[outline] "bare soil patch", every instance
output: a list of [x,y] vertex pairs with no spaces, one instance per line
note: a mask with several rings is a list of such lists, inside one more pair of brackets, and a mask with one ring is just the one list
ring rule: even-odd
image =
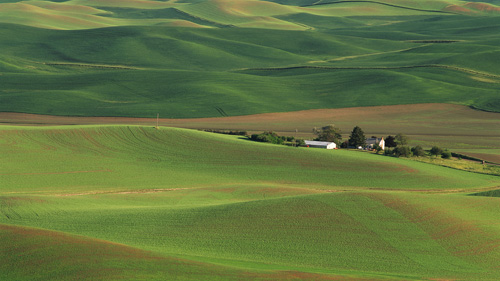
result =
[[496,154],[481,153],[480,151],[482,150],[478,149],[478,152],[462,152],[462,154],[476,158],[484,160],[488,162],[496,163],[500,163],[500,155]]
[[486,3],[477,3],[469,2],[465,4],[466,7],[482,11],[489,12],[493,12],[500,13],[500,8],[496,7]]
[[443,9],[443,11],[450,12],[458,13],[469,14],[473,14],[477,12],[471,10],[467,8],[456,5],[449,5]]
[[[372,120],[378,123],[390,120],[397,121],[403,117],[417,117],[422,118],[430,114],[438,116],[430,116],[424,121],[433,121],[438,122],[435,117],[445,117],[445,120],[465,119],[471,117],[485,120],[500,119],[500,114],[496,113],[477,111],[464,106],[447,104],[414,104],[410,105],[402,105],[346,108],[338,109],[321,109],[279,113],[269,113],[241,116],[206,118],[184,119],[160,119],[160,126],[165,126],[189,128],[218,128],[256,130],[263,130],[271,128],[277,131],[284,131],[298,128],[303,130],[306,125],[308,131],[312,131],[310,125],[321,126],[327,122],[343,124],[348,121],[352,124],[360,122],[366,123]],[[0,112],[0,124],[27,125],[89,125],[112,124],[146,125],[156,126],[156,118],[107,117],[82,117],[39,115],[35,114]]]

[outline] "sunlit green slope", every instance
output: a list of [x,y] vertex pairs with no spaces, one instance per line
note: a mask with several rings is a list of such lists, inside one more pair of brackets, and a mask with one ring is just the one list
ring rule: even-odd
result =
[[312,27],[299,21],[281,19],[280,16],[295,14],[303,14],[332,17],[361,16],[402,16],[442,14],[447,15],[461,14],[466,15],[494,15],[500,13],[499,2],[496,0],[489,3],[478,3],[456,0],[440,0],[420,1],[398,0],[363,1],[314,1],[310,0],[288,1],[226,0],[170,1],[148,1],[138,0],[116,1],[90,1],[86,0],[52,1],[33,0],[29,1],[0,1],[0,22],[28,25],[42,28],[65,29],[83,29],[103,27],[133,25],[161,25],[203,27],[256,27],[261,28],[303,30]]
[[96,127],[4,130],[0,132],[3,144],[2,153],[2,171],[0,175],[5,192],[30,192],[67,193],[135,190],[157,188],[179,188],[239,184],[264,184],[301,186],[316,189],[365,189],[369,188],[405,190],[447,190],[487,188],[496,184],[496,178],[438,167],[417,162],[348,151],[337,151],[315,150],[263,144],[202,132],[177,129],[160,129],[137,127],[104,127]]
[[466,279],[496,279],[500,277],[497,265],[500,254],[498,243],[500,229],[495,221],[499,210],[498,197],[466,196],[460,193],[493,188],[499,184],[499,178],[439,167],[417,162],[352,151],[332,151],[254,143],[237,137],[177,129],[117,126],[56,128],[4,127],[0,131],[0,183],[0,234],[4,242],[0,249],[0,274],[6,280],[23,280],[35,276],[48,280],[84,278],[95,280],[136,279],[233,280],[286,280],[293,278],[305,280]]

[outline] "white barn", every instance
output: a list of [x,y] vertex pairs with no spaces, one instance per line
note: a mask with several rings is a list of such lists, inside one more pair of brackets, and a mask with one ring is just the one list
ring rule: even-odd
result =
[[310,141],[306,140],[305,143],[307,147],[323,148],[328,149],[336,149],[336,144],[333,142],[312,141]]

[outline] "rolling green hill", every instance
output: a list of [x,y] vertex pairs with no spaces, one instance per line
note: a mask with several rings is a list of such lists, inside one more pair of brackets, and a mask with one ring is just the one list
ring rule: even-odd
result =
[[[500,280],[499,177],[358,151],[299,148],[251,142],[244,138],[183,129],[130,126],[57,126],[21,127],[1,125],[0,132],[0,280],[439,280]],[[118,0],[0,0],[0,111],[75,116],[116,116],[181,118],[233,116],[314,109],[336,108],[363,113],[360,107],[428,103],[458,104],[500,113],[500,68],[496,65],[500,55],[500,1],[422,0],[339,1],[331,0]],[[497,136],[491,129],[498,125],[493,113],[477,116],[461,107],[450,113],[449,105],[435,104],[424,111],[406,113],[409,107],[375,108],[369,115],[341,112],[337,121],[327,116],[307,120],[299,113],[285,120],[270,116],[258,121],[232,120],[255,130],[267,122],[286,131],[308,130],[324,119],[351,128],[354,121],[372,125],[377,134],[395,133],[415,124],[416,142],[427,145],[451,143],[465,153],[497,155]],[[207,120],[198,120],[185,127],[195,127]]]
[[438,102],[463,104],[490,111],[500,111],[498,92],[500,73],[495,63],[500,53],[497,35],[500,30],[498,0],[483,4],[460,1],[297,1],[293,2],[244,0],[232,1],[217,0],[197,1],[72,1],[0,1],[0,49],[0,111],[83,116],[156,116],[187,118],[219,116],[218,107],[231,116],[271,112],[283,112],[309,109]]
[[84,278],[93,280],[138,279],[162,280],[176,278],[186,280],[277,280],[294,278],[306,280],[465,279],[497,279],[500,275],[496,263],[499,257],[498,238],[500,229],[494,221],[499,210],[498,198],[463,195],[499,186],[498,177],[470,173],[422,163],[360,152],[288,147],[249,142],[236,136],[227,136],[182,129],[118,126],[47,127],[43,128],[2,126],[0,132],[0,183],[0,234],[4,242],[0,249],[0,274],[4,280],[20,280],[35,276],[48,280]]
[[[104,127],[58,129],[3,130],[1,134],[8,149],[2,154],[4,163],[10,163],[1,174],[2,182],[11,189],[30,192],[44,192],[48,186],[38,183],[53,182],[48,192],[80,192],[95,188],[98,192],[134,189],[163,188],[168,177],[168,187],[189,187],[211,185],[269,183],[311,186],[316,189],[357,188],[428,190],[483,188],[490,186],[496,179],[468,173],[439,168],[415,162],[342,151],[335,152],[336,161],[328,165],[321,164],[331,158],[331,152],[314,149],[314,154],[308,150],[257,144],[211,134],[178,129],[172,129],[157,131],[153,128],[133,127]],[[141,169],[144,177],[136,178],[136,169]],[[61,172],[66,181],[60,181]],[[197,148],[201,144],[209,149]],[[343,168],[347,165],[357,169]],[[373,173],[381,176],[374,178]],[[42,166],[39,162],[48,162]],[[362,175],[357,170],[365,171]],[[27,178],[24,174],[32,174]]]

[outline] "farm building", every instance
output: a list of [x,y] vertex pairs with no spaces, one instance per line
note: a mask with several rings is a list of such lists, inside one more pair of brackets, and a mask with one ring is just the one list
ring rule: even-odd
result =
[[383,138],[383,137],[381,138],[368,138],[366,141],[367,146],[365,147],[368,149],[373,149],[376,143],[378,145],[383,149],[381,150],[385,150],[385,142]]
[[310,141],[306,140],[305,143],[307,147],[323,148],[328,149],[336,149],[336,144],[333,142],[312,141]]

